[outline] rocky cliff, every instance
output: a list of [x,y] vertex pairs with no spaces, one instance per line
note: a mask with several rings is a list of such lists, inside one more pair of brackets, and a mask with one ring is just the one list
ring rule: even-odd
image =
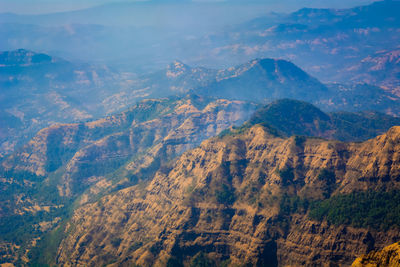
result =
[[400,243],[396,243],[386,247],[380,251],[373,251],[366,255],[364,255],[358,258],[353,262],[352,267],[370,267],[387,266],[391,266],[396,267],[400,266]]
[[[185,151],[198,145],[205,139],[216,135],[226,128],[236,124],[239,125],[249,118],[256,105],[239,101],[216,100],[194,96],[188,96],[183,98],[169,98],[157,100],[148,100],[141,102],[124,112],[98,120],[85,123],[54,125],[41,131],[25,146],[17,152],[3,160],[1,164],[1,175],[0,185],[4,193],[1,198],[0,217],[5,218],[0,225],[0,233],[4,233],[2,240],[16,241],[19,245],[39,236],[58,225],[71,206],[72,201],[83,203],[128,186],[137,184],[150,178],[154,172]],[[51,226],[43,229],[36,226],[47,222]]]
[[267,128],[257,125],[244,132],[206,141],[199,147],[184,153],[170,168],[158,171],[149,183],[132,186],[77,209],[65,230],[66,235],[58,250],[57,263],[74,266],[85,265],[95,266],[105,264],[127,266],[134,263],[142,266],[189,265],[197,261],[208,261],[220,265],[248,264],[258,266],[286,266],[336,264],[350,264],[356,256],[394,242],[400,231],[393,225],[390,231],[333,224],[327,221],[310,219],[304,200],[315,201],[358,191],[374,190],[383,192],[399,188],[400,166],[400,127],[394,127],[385,134],[362,143],[345,143],[320,139],[284,138],[272,134]]

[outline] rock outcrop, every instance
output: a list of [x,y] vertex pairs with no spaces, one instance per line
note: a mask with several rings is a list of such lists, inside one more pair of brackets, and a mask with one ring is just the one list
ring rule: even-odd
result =
[[396,267],[400,266],[400,243],[396,243],[386,247],[380,251],[373,251],[366,255],[364,255],[358,258],[353,262],[352,267],[370,267],[387,266]]
[[[321,199],[327,196],[366,190],[392,190],[400,187],[400,127],[394,127],[385,134],[362,143],[346,143],[316,139],[283,138],[272,135],[266,128],[256,125],[243,133],[207,140],[199,147],[184,153],[173,165],[171,169],[160,170],[148,184],[142,184],[127,188],[77,209],[65,231],[66,235],[58,250],[57,263],[69,266],[84,265],[94,266],[112,263],[121,266],[133,264],[144,266],[187,265],[201,256],[218,264],[248,264],[256,266],[286,266],[337,264],[351,264],[355,257],[394,242],[399,233],[397,227],[387,232],[370,229],[354,228],[344,225],[337,226],[315,221],[307,217],[307,213],[297,210],[285,211],[280,203],[287,197],[310,199]],[[334,174],[334,181],[321,179],[321,170],[331,170]]]

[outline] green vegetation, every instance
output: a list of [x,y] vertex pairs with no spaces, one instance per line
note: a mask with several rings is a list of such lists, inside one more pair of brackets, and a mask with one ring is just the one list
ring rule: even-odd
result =
[[[375,137],[376,135],[381,134],[388,130],[392,126],[400,124],[400,119],[384,114],[377,112],[359,112],[357,113],[345,112],[325,113],[316,107],[306,102],[288,99],[284,99],[275,101],[256,111],[247,123],[242,126],[248,128],[256,124],[260,124],[268,128],[278,130],[281,135],[291,136],[295,135],[304,136],[322,136],[344,141],[360,141]],[[294,139],[298,147],[302,144],[301,139]],[[229,135],[229,130],[223,133]],[[235,134],[234,130],[231,134]]]
[[166,267],[182,267],[184,266],[181,261],[177,258],[173,256],[169,258],[167,262]]
[[31,261],[30,264],[33,266],[48,266],[49,263],[53,263],[59,246],[62,240],[66,236],[65,231],[66,223],[65,221],[58,226],[58,227],[51,231],[45,234],[39,241],[37,246],[32,248],[29,254],[29,257]]
[[230,205],[231,204],[235,201],[235,197],[233,192],[230,187],[225,184],[222,184],[221,189],[215,191],[215,196],[218,202],[222,204]]
[[304,146],[302,145],[306,142],[307,138],[304,136],[295,136],[294,139],[295,145],[301,147],[299,146]]
[[[377,230],[386,231],[392,227],[400,227],[400,191],[382,192],[377,192],[369,191],[367,192],[357,192],[349,194],[335,196],[328,199],[315,201],[285,194],[280,198],[280,210],[282,215],[290,215],[294,213],[308,213],[309,217],[317,221],[327,220],[329,223],[337,225],[349,225],[358,228],[369,228]],[[329,172],[321,171],[322,174],[326,174]]]
[[[267,124],[276,129],[283,132],[288,136],[297,135],[310,135],[310,129],[318,127],[322,131],[329,129],[331,127],[329,116],[311,104],[301,101],[286,99],[274,101],[274,102],[255,112],[251,119],[249,120],[249,124],[253,125],[256,124]],[[314,124],[317,120],[318,124]]]
[[338,112],[334,113],[330,113],[331,119],[332,117],[332,122],[335,126],[337,130],[336,134],[336,138],[340,140],[347,140],[362,141],[374,137],[387,131],[391,127],[395,125],[400,125],[400,118],[393,117],[389,115],[376,112],[361,112],[357,113],[343,112]]
[[293,182],[294,176],[294,171],[292,167],[285,167],[282,169],[278,170],[278,174],[282,180],[283,185],[287,185],[291,182]]
[[392,227],[400,227],[400,191],[382,192],[370,192],[358,192],[346,195],[339,195],[323,201],[313,203],[310,210],[309,215],[312,219],[321,220],[325,219],[329,222],[336,225],[350,225],[354,227],[370,228],[380,230],[386,230]]
[[201,252],[200,252],[193,257],[190,263],[190,267],[213,267],[217,266],[214,260],[211,259],[207,257],[207,255]]
[[239,127],[237,127],[233,126],[230,130],[229,128],[222,131],[218,136],[219,138],[223,138],[227,136],[233,136],[242,134],[252,126],[250,125],[245,123],[245,124]]
[[281,214],[289,215],[295,213],[303,213],[307,212],[309,206],[309,202],[307,199],[303,199],[297,196],[292,196],[285,194],[281,197],[280,204],[280,210]]
[[110,240],[112,246],[116,248],[118,248],[120,245],[122,241],[122,239],[117,237],[112,239],[111,238],[111,242]]

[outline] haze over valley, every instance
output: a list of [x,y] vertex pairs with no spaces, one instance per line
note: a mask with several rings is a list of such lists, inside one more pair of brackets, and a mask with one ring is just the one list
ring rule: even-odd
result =
[[0,264],[7,266],[369,266],[390,266],[399,260],[400,222],[400,1],[248,1],[137,1],[125,2],[101,1],[19,1],[0,0],[0,231]]

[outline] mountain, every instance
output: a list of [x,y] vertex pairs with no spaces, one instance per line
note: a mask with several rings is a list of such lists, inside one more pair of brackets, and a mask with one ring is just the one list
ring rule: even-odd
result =
[[275,101],[256,111],[244,127],[250,127],[256,124],[260,124],[267,125],[276,129],[279,133],[289,137],[295,135],[311,136],[343,141],[364,141],[374,137],[387,131],[392,126],[400,125],[400,119],[395,117],[376,112],[360,112],[356,113],[346,112],[339,112],[325,113],[311,104],[296,100],[285,99]]
[[[212,53],[214,61],[228,62],[234,64],[258,57],[263,58],[267,57],[287,59],[291,61],[315,77],[324,82],[336,82],[347,83],[351,77],[347,70],[361,63],[364,59],[381,52],[397,50],[400,37],[398,33],[400,18],[396,11],[400,8],[398,1],[379,1],[369,5],[346,9],[330,9],[304,8],[290,14],[272,18],[266,15],[237,26],[230,27],[228,31],[218,32],[204,38],[206,40],[212,39],[214,42],[202,50],[204,58],[208,53]],[[359,75],[363,74],[361,70],[353,74]],[[202,39],[192,41],[201,44]]]
[[396,243],[386,247],[380,251],[375,251],[371,252],[367,255],[362,256],[358,258],[353,262],[352,267],[373,266],[398,266],[400,261],[400,250],[399,243]]
[[[163,99],[143,100],[126,111],[98,120],[84,123],[55,125],[42,130],[26,145],[1,161],[1,187],[3,192],[0,213],[2,220],[0,231],[8,262],[20,262],[20,255],[24,255],[32,262],[52,262],[58,246],[50,245],[49,240],[59,240],[64,236],[61,231],[72,215],[73,210],[99,204],[98,200],[111,197],[136,188],[142,193],[149,184],[158,183],[155,177],[161,173],[168,174],[175,168],[180,156],[184,155],[187,166],[199,165],[205,171],[214,169],[203,156],[209,155],[216,160],[224,156],[218,145],[213,148],[212,144],[222,142],[226,150],[242,154],[242,142],[235,139],[259,128],[267,135],[264,145],[255,145],[255,147],[272,147],[264,153],[274,153],[275,149],[288,149],[291,158],[304,155],[294,147],[309,143],[321,143],[321,149],[328,149],[321,157],[329,161],[331,157],[343,157],[343,161],[350,160],[348,156],[358,145],[305,137],[300,135],[308,135],[347,140],[364,140],[386,131],[393,125],[399,125],[399,119],[377,113],[325,113],[308,103],[288,99],[276,101],[254,112],[258,105],[241,101],[219,100],[193,95],[182,97],[171,97]],[[322,182],[315,182],[310,188],[305,187],[299,197],[314,192],[310,200],[328,196],[333,189]],[[291,177],[291,168],[298,169],[297,165],[289,167],[279,163],[278,171],[260,172],[260,177],[275,177],[277,172],[284,177]],[[232,166],[232,172],[244,179],[247,175],[243,168],[248,167],[248,171],[259,167],[240,160]],[[219,134],[220,136],[205,142],[210,146],[197,156],[188,157],[184,152],[197,147],[202,141]],[[332,175],[323,163],[311,175]],[[232,199],[223,186],[219,199]],[[225,178],[226,169],[218,169],[215,174]],[[250,187],[244,187],[241,194],[253,194]],[[32,248],[31,241],[39,237],[43,240]],[[139,238],[135,246],[139,248],[146,242]],[[193,175],[183,170],[175,174]],[[205,186],[213,191],[214,182]],[[193,177],[203,177],[201,173],[195,172]],[[331,159],[336,165],[344,162]],[[280,153],[272,157],[280,160]],[[111,231],[123,231],[117,227]],[[224,141],[234,139],[233,143]],[[103,262],[109,262],[107,256]],[[21,246],[20,250],[14,246]]]
[[[124,112],[97,120],[84,123],[54,125],[39,132],[31,141],[11,155],[2,159],[0,174],[0,187],[3,192],[0,199],[0,218],[1,253],[8,256],[11,262],[22,264],[24,259],[21,255],[32,259],[32,255],[27,254],[32,247],[32,241],[65,222],[69,217],[69,213],[74,205],[80,205],[97,199],[104,194],[109,194],[131,185],[144,183],[156,170],[164,168],[171,160],[185,151],[198,145],[203,140],[216,135],[229,126],[244,123],[256,108],[255,104],[238,101],[217,100],[195,96],[189,96],[182,98],[170,98],[141,101]],[[11,253],[6,248],[21,246],[17,252]]]
[[40,129],[54,123],[78,121],[87,120],[105,113],[101,106],[101,100],[115,91],[115,87],[119,86],[120,76],[106,67],[72,63],[46,54],[21,49],[0,53],[0,84],[1,88],[0,105],[0,118],[3,122],[0,131],[0,152],[9,153],[28,140]]
[[400,95],[399,81],[400,79],[400,49],[388,51],[380,51],[363,59],[360,63],[346,70],[350,77],[349,77],[352,81],[361,82],[378,85],[398,96]]
[[60,12],[48,14],[32,15],[0,14],[0,31],[3,41],[0,45],[0,50],[14,50],[22,47],[31,50],[38,50],[74,61],[105,63],[109,66],[118,67],[126,71],[139,70],[147,72],[157,70],[175,59],[180,58],[186,60],[193,57],[191,45],[187,45],[187,41],[218,29],[222,29],[227,25],[240,23],[257,16],[262,15],[267,4],[229,3],[210,1],[167,2],[163,1],[123,1],[70,12]]
[[[397,116],[400,114],[399,97],[374,86],[364,85],[351,85],[331,84],[326,86],[290,62],[276,59],[256,59],[235,67],[217,70],[200,67],[191,67],[179,61],[175,61],[162,70],[144,75],[135,75],[131,73],[121,73],[103,66],[73,63],[50,55],[21,49],[0,53],[1,70],[0,81],[2,87],[0,117],[2,124],[0,131],[0,153],[9,154],[31,138],[37,131],[54,123],[68,123],[78,121],[85,121],[121,111],[145,98],[155,98],[186,94],[190,92],[200,95],[222,98],[260,102],[268,102],[281,98],[294,98],[311,102],[319,107],[329,111],[340,110],[354,111],[373,110]],[[28,99],[31,104],[27,105]]]
[[264,3],[254,4],[219,2],[200,2],[180,4],[140,1],[133,3],[117,3],[79,11],[31,16],[4,14],[0,16],[0,33],[4,40],[0,45],[0,50],[12,50],[24,47],[28,49],[44,51],[73,61],[96,62],[105,63],[126,71],[138,70],[142,71],[157,70],[175,59],[180,59],[190,65],[200,65],[215,69],[219,69],[232,65],[237,65],[255,58],[280,58],[291,61],[322,81],[344,83],[348,81],[348,76],[345,70],[360,63],[364,59],[380,51],[390,51],[398,49],[399,37],[399,16],[395,11],[399,9],[398,1],[379,1],[370,5],[346,9],[305,8],[289,14],[271,13],[271,7]]
[[286,97],[290,97],[302,100],[312,101],[320,97],[328,90],[319,81],[312,77],[290,62],[282,60],[268,59],[257,59],[242,65],[224,70],[219,72],[216,78],[216,82],[195,91],[200,94],[211,95],[217,97],[224,97],[255,101],[276,99]]
[[[179,157],[168,170],[158,171],[148,184],[130,187],[78,208],[64,230],[65,234],[57,253],[56,264],[68,264],[100,265],[112,262],[118,265],[138,264],[142,266],[165,265],[181,266],[199,262],[211,266],[246,264],[262,266],[339,264],[343,265],[350,264],[355,257],[376,248],[381,248],[398,237],[398,214],[390,222],[384,215],[378,220],[387,223],[382,226],[376,225],[367,220],[368,212],[378,212],[382,205],[364,210],[362,205],[371,205],[369,201],[390,201],[399,187],[399,149],[400,127],[394,127],[385,134],[361,143],[345,143],[312,138],[308,139],[284,138],[276,136],[260,125],[256,125],[237,135],[210,139]],[[343,222],[328,216],[336,208],[344,218]],[[366,190],[375,190],[376,194],[370,195]],[[361,198],[359,202],[352,201],[353,197]],[[346,207],[350,207],[344,213],[339,211]],[[360,208],[360,217],[354,216]],[[386,224],[390,231],[383,230]],[[348,206],[349,200],[354,206]]]
[[143,79],[148,83],[142,86],[150,87],[150,91],[151,91],[153,95],[162,94],[171,95],[169,94],[187,93],[199,87],[206,86],[215,80],[215,78],[217,75],[217,70],[209,69],[202,67],[191,67],[187,65],[180,61],[175,60],[164,69],[144,76]]
[[[215,70],[202,67],[191,67],[178,61],[168,65],[164,70],[138,77],[134,89],[153,97],[165,96],[185,92],[191,92],[201,95],[266,103],[281,98],[289,98],[302,100],[310,102],[326,111],[346,111],[357,112],[369,110],[373,110],[397,116],[400,114],[399,97],[376,86],[365,84],[343,84],[337,83],[324,85],[289,61],[265,58],[252,60],[243,64],[225,69]],[[127,90],[117,95],[116,99],[132,103],[131,97],[137,97]]]

